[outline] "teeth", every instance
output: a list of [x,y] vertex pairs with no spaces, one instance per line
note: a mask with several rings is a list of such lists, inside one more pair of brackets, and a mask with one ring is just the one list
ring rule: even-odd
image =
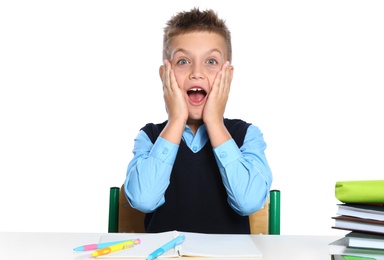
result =
[[190,89],[190,91],[201,91],[201,89],[199,88],[194,88]]

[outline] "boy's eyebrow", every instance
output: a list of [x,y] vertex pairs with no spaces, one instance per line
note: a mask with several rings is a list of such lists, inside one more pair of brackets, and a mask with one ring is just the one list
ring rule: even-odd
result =
[[[174,57],[176,53],[181,52],[187,55],[189,55],[192,53],[190,52],[189,51],[182,48],[178,48],[180,49],[176,49],[173,54],[172,57]],[[218,49],[214,48],[212,49],[207,51],[206,54],[210,54],[214,52],[218,52],[221,55],[223,55],[221,51]]]

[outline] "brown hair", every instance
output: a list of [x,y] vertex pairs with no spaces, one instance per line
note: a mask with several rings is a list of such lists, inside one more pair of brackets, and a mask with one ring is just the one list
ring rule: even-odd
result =
[[226,42],[227,48],[228,60],[231,61],[232,59],[232,52],[231,37],[230,32],[226,25],[224,20],[219,18],[217,14],[212,10],[199,11],[199,8],[194,8],[189,11],[180,12],[175,15],[166,23],[166,27],[164,28],[163,47],[163,59],[169,58],[168,49],[171,39],[176,36],[182,34],[199,31],[203,31],[216,33],[222,36]]

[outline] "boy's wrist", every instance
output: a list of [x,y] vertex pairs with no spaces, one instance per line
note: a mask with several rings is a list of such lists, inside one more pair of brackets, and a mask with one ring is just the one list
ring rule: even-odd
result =
[[160,134],[161,137],[166,140],[172,143],[176,144],[180,144],[180,143],[184,129],[185,129],[186,122],[182,120],[181,121],[180,118],[175,120],[176,119],[171,120],[169,119],[165,127],[161,133]]
[[210,124],[206,124],[206,127],[209,137],[211,143],[213,148],[215,148],[219,146],[232,138],[230,134],[225,126],[223,121],[219,122],[221,123]]

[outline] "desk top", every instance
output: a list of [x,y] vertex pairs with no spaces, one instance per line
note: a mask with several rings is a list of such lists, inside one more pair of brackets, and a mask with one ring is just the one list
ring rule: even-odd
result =
[[[77,252],[72,249],[83,244],[99,243],[102,233],[59,233],[5,232],[0,232],[0,259],[6,259],[19,260],[23,259],[34,260],[71,260],[96,259],[90,257],[90,252]],[[341,237],[335,236],[321,236],[267,235],[251,235],[253,241],[263,254],[263,260],[279,260],[284,259],[291,260],[325,260],[330,259],[328,244],[336,240]],[[211,260],[215,260],[218,258],[208,258]],[[228,257],[224,259],[230,260]]]

